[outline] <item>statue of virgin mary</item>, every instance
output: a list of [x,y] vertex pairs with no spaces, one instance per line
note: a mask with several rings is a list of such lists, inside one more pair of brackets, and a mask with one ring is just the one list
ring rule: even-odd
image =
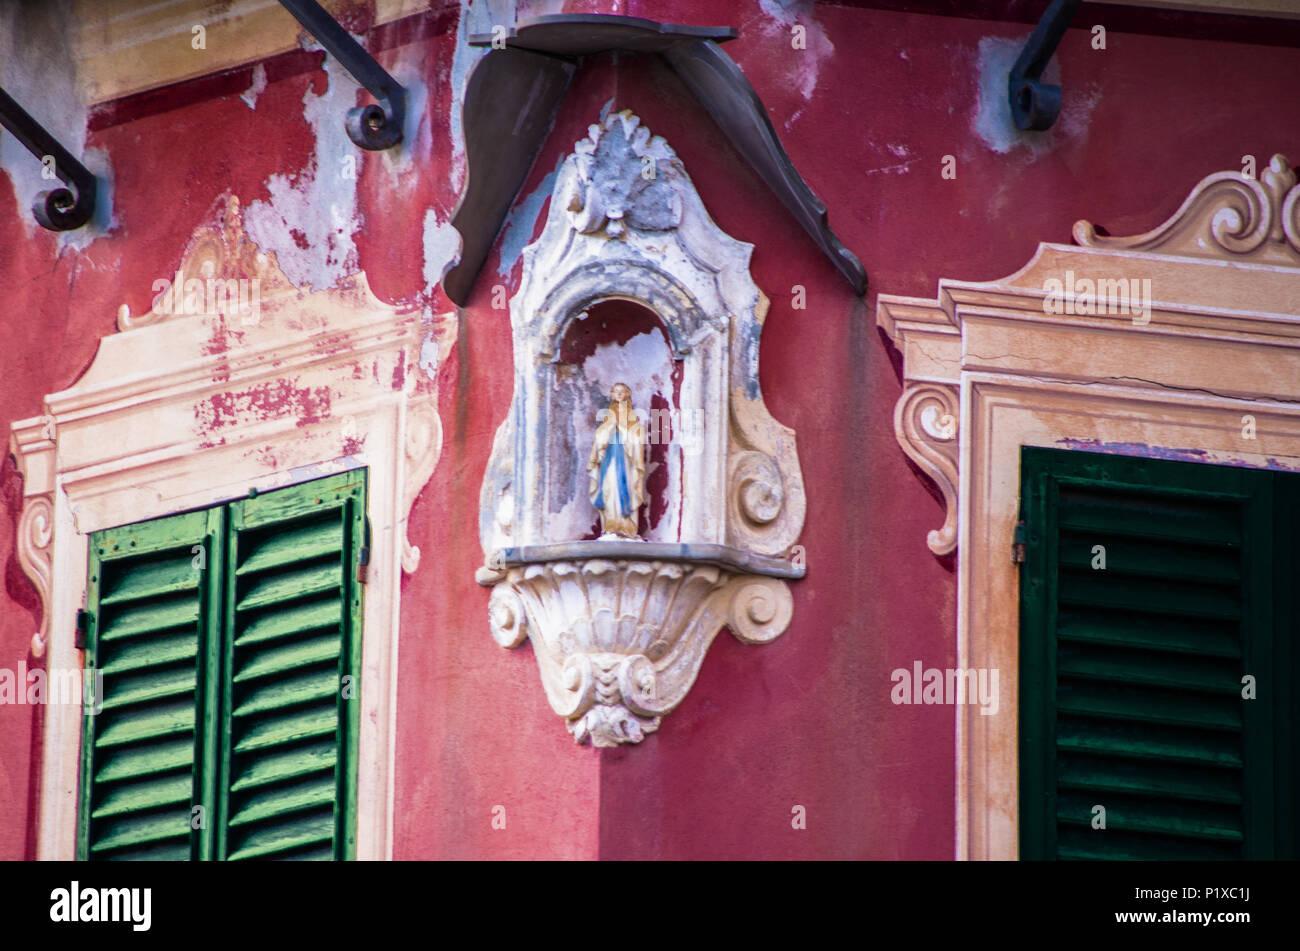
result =
[[638,513],[644,499],[645,481],[644,429],[632,408],[630,387],[623,383],[617,383],[611,388],[609,411],[597,428],[588,464],[590,497],[601,518],[602,534],[632,538],[638,537]]

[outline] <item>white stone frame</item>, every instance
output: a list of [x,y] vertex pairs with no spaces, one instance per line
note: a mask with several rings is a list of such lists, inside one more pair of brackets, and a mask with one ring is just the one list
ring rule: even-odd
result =
[[[627,109],[594,122],[559,170],[543,232],[523,253],[523,276],[511,303],[515,388],[509,412],[496,434],[480,495],[480,537],[486,561],[476,578],[494,590],[488,605],[492,636],[508,649],[531,639],[547,698],[577,741],[602,746],[641,742],[690,691],[710,643],[725,624],[744,643],[766,643],[785,631],[794,607],[786,580],[804,576],[802,550],[795,550],[807,506],[793,432],[769,415],[758,383],[759,342],[768,303],[748,272],[752,246],[728,236],[714,223],[676,153]],[[682,370],[679,407],[702,417],[700,450],[683,461],[677,539],[671,542],[610,539],[580,541],[548,515],[553,474],[547,440],[574,406],[557,406],[555,366],[566,328],[595,304],[613,298],[637,303],[657,315]]]
[[[258,305],[243,312],[223,302],[213,313],[172,313],[165,305],[135,319],[122,307],[118,332],[102,339],[93,364],[73,387],[45,397],[43,415],[14,423],[10,446],[24,478],[25,504],[19,527],[19,559],[41,595],[44,617],[31,649],[53,669],[80,668],[83,654],[74,645],[75,612],[85,604],[89,532],[198,508],[353,468],[368,467],[368,512],[374,530],[364,596],[356,858],[380,859],[392,857],[397,655],[401,573],[417,567],[420,552],[407,541],[405,527],[411,505],[435,467],[442,441],[433,383],[420,366],[422,345],[434,344],[440,364],[454,338],[455,322],[443,317],[427,326],[416,311],[402,312],[374,298],[363,273],[330,291],[300,292],[289,284],[271,255],[261,254],[244,236],[237,200],[230,198],[220,225],[197,230],[181,262],[181,280],[257,279]],[[82,714],[79,704],[50,704],[45,712],[39,793],[38,858],[75,859]]]
[[[985,716],[974,706],[956,706],[956,858],[1011,859],[1018,857],[1018,693],[1019,573],[1010,556],[1018,513],[1020,446],[1075,448],[1256,467],[1300,470],[1300,190],[1287,160],[1277,155],[1257,181],[1229,171],[1210,175],[1198,184],[1173,218],[1151,232],[1131,238],[1102,237],[1084,220],[1074,226],[1075,246],[1043,243],[1024,269],[1001,281],[979,283],[941,280],[937,301],[880,295],[877,320],[904,355],[904,392],[895,411],[896,434],[903,449],[937,482],[947,501],[946,522],[927,539],[936,555],[958,550],[957,665],[1000,669],[1004,695],[997,715]],[[1120,312],[1107,299],[1106,313],[1048,313],[1066,300],[1052,283],[1070,275],[1070,291],[1087,291],[1086,281],[1150,280],[1150,314]]]
[[[758,386],[758,342],[769,303],[748,272],[753,246],[728,236],[713,221],[674,150],[627,109],[592,124],[558,174],[542,234],[524,250],[521,285],[510,301],[516,383],[509,417],[498,430],[481,495],[480,537],[487,563],[501,549],[565,541],[547,536],[543,489],[549,478],[547,457],[521,449],[549,431],[555,365],[566,329],[589,307],[613,298],[634,302],[653,312],[664,327],[674,358],[684,362],[681,403],[702,411],[701,451],[684,461],[681,524],[682,542],[743,547],[764,555],[782,555],[798,537],[806,509],[793,432],[770,417]],[[613,140],[627,146],[602,151]]]

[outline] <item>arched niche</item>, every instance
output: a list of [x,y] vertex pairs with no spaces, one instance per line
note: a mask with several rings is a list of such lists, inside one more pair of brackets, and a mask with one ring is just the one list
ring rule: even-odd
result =
[[612,297],[594,304],[565,323],[556,352],[548,415],[557,421],[547,445],[548,491],[545,528],[552,540],[593,540],[601,535],[599,517],[588,502],[589,480],[584,463],[598,426],[607,414],[610,389],[621,381],[631,388],[634,408],[646,431],[646,502],[639,515],[640,536],[650,541],[679,542],[684,468],[688,455],[699,454],[700,414],[691,407],[683,413],[682,392],[685,362],[672,348],[666,326],[653,311],[637,302]]

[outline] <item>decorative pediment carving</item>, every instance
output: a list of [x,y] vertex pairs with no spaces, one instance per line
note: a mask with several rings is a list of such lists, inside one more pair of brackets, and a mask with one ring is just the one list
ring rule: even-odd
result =
[[1099,235],[1096,227],[1085,219],[1077,222],[1072,233],[1076,242],[1083,247],[1217,258],[1243,259],[1293,267],[1300,267],[1300,194],[1296,174],[1284,156],[1275,154],[1257,180],[1229,170],[1208,176],[1197,185],[1172,218],[1149,232],[1128,238]]
[[1178,349],[1169,339],[1233,342],[1300,339],[1300,326],[1292,319],[1300,293],[1300,185],[1287,159],[1277,154],[1257,180],[1231,170],[1206,176],[1192,191],[1174,217],[1147,233],[1130,237],[1105,236],[1086,220],[1074,225],[1075,245],[1043,243],[1024,268],[1003,280],[978,283],[943,279],[936,300],[880,295],[878,321],[904,355],[904,390],[895,411],[895,432],[901,447],[939,487],[947,509],[942,527],[928,533],[928,546],[938,556],[953,552],[958,543],[961,444],[970,435],[960,431],[962,380],[971,374],[1000,374],[1008,377],[1121,383],[1253,399],[1271,391],[1271,382],[1188,351],[1183,359],[1166,359]]
[[125,331],[177,316],[205,314],[218,315],[244,326],[257,317],[251,306],[240,307],[241,303],[250,303],[255,285],[258,302],[299,293],[280,269],[274,252],[265,253],[245,234],[238,197],[228,196],[219,223],[197,227],[188,242],[176,272],[154,281],[152,309],[134,317],[125,304],[119,308],[117,323],[118,331]]

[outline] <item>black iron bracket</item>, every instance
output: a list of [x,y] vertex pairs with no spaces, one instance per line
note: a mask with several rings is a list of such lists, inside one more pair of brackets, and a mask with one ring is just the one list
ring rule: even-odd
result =
[[732,27],[692,27],[618,15],[556,14],[530,18],[501,35],[474,33],[469,38],[470,45],[493,47],[471,71],[462,109],[468,165],[467,182],[451,222],[462,237],[462,255],[442,275],[442,287],[451,301],[463,306],[515,199],[552,126],[556,112],[584,56],[613,51],[658,55],[679,77],[739,152],[861,296],[867,293],[867,273],[859,260],[830,229],[826,208],[807,185],[785,151],[759,97],[744,74],[719,45],[737,37]]
[[358,147],[372,151],[388,149],[402,142],[406,108],[406,90],[315,0],[280,0],[281,5],[363,86],[375,97],[378,103],[349,109],[345,124],[348,135]]
[[42,226],[53,231],[67,231],[81,227],[89,221],[94,213],[97,191],[96,178],[10,96],[0,87],[0,124],[10,131],[51,173],[68,186],[39,193],[33,205],[33,214]]
[[1041,76],[1058,46],[1082,0],[1052,0],[1021,52],[1010,72],[1008,86],[1011,110],[1016,127],[1023,131],[1049,129],[1060,113],[1062,95],[1061,86],[1041,82]]

